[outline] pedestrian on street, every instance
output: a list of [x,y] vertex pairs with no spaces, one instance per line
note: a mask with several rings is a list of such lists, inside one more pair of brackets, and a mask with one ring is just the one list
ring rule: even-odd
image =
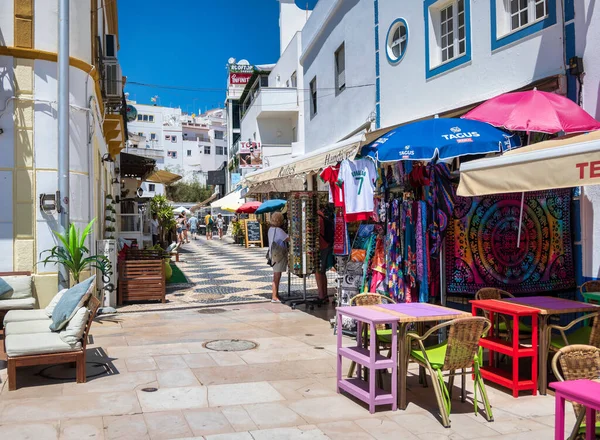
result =
[[184,212],[180,213],[176,220],[177,228],[176,230],[178,243],[183,244],[184,242],[184,227],[186,223],[186,220]]
[[214,221],[210,213],[208,213],[205,217],[206,232],[206,236],[207,240],[211,240],[212,238]]
[[159,224],[156,213],[152,213],[152,220],[150,221],[152,240],[153,246],[156,246],[159,242]]
[[190,229],[190,234],[193,239],[196,240],[197,238],[196,236],[198,228],[198,220],[197,216],[193,216],[188,220],[188,225]]
[[221,214],[218,214],[217,221],[217,228],[219,236],[219,238],[221,241],[223,237],[223,233],[224,219],[223,219]]
[[315,275],[318,291],[318,299],[321,301],[328,301],[327,280],[327,272],[333,265],[333,253],[334,231],[333,215],[328,205],[322,205],[318,211],[319,225],[319,234],[320,262],[318,270]]
[[287,271],[288,267],[288,257],[287,244],[289,240],[288,234],[281,228],[285,219],[281,213],[277,212],[271,216],[271,227],[269,228],[268,235],[269,246],[268,251],[268,260],[273,269],[272,294],[272,303],[280,303],[278,292],[282,273]]

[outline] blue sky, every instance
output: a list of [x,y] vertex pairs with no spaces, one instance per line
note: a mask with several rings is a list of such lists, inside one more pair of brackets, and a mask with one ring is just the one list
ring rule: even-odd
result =
[[[118,3],[120,44],[119,59],[123,73],[129,79],[125,89],[130,98],[140,103],[150,104],[150,97],[159,95],[159,105],[179,107],[191,113],[223,105],[227,79],[226,66],[228,58],[247,59],[253,64],[275,63],[279,55],[279,29],[278,22],[279,6],[277,0],[194,0],[185,2],[157,0],[125,0]],[[129,84],[130,81],[144,84],[165,85],[180,88],[220,89],[215,91],[195,91],[166,89]],[[318,0],[297,0],[297,4],[313,8]]]

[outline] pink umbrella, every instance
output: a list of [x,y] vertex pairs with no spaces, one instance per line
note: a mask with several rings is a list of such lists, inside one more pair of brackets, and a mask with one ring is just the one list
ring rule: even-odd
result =
[[250,214],[255,212],[259,208],[262,203],[263,202],[254,201],[252,202],[247,202],[240,206],[236,211],[236,213],[243,213]]
[[464,115],[463,118],[486,122],[492,125],[514,131],[537,132],[552,134],[560,132],[569,133],[587,132],[600,129],[600,123],[574,102],[565,97],[552,93],[535,90],[515,92],[500,95],[485,102]]

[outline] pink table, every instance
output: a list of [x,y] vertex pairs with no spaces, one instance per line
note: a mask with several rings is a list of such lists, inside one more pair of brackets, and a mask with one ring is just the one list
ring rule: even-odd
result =
[[586,440],[595,440],[596,411],[600,411],[600,383],[589,380],[573,380],[575,381],[554,382],[548,385],[556,391],[555,412],[555,440],[563,440],[565,428],[565,400],[573,401],[581,404],[586,407]]
[[[406,384],[408,361],[408,355],[406,343],[407,326],[411,323],[437,322],[461,318],[471,317],[471,313],[436,305],[425,303],[405,303],[401,304],[385,304],[366,306],[352,306],[337,307],[339,328],[341,329],[340,314],[354,318],[359,322],[386,323],[398,323],[398,356],[397,381],[392,374],[393,387],[397,384],[397,395],[399,399],[399,407],[404,410],[407,404],[406,399]],[[341,379],[341,365],[338,365],[338,384]],[[338,347],[341,347],[341,332],[338,332]],[[373,340],[375,332],[372,327],[370,335]],[[396,335],[396,331],[392,331],[392,335]],[[360,327],[358,334],[360,336]]]
[[538,347],[539,351],[538,362],[539,366],[538,369],[539,379],[538,383],[540,394],[545,395],[547,386],[547,365],[549,345],[549,335],[547,330],[550,316],[571,313],[593,312],[600,309],[595,305],[576,301],[553,297],[543,296],[533,296],[529,297],[509,298],[498,300],[505,302],[533,308],[539,310]]

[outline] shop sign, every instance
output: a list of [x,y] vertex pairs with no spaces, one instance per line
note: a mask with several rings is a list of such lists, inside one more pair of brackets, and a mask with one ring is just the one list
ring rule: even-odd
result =
[[240,168],[261,168],[263,163],[262,156],[262,148],[260,142],[240,142],[239,159]]
[[254,72],[254,66],[250,65],[236,64],[230,64],[229,67],[229,81],[230,85],[244,85],[244,86],[248,83]]

